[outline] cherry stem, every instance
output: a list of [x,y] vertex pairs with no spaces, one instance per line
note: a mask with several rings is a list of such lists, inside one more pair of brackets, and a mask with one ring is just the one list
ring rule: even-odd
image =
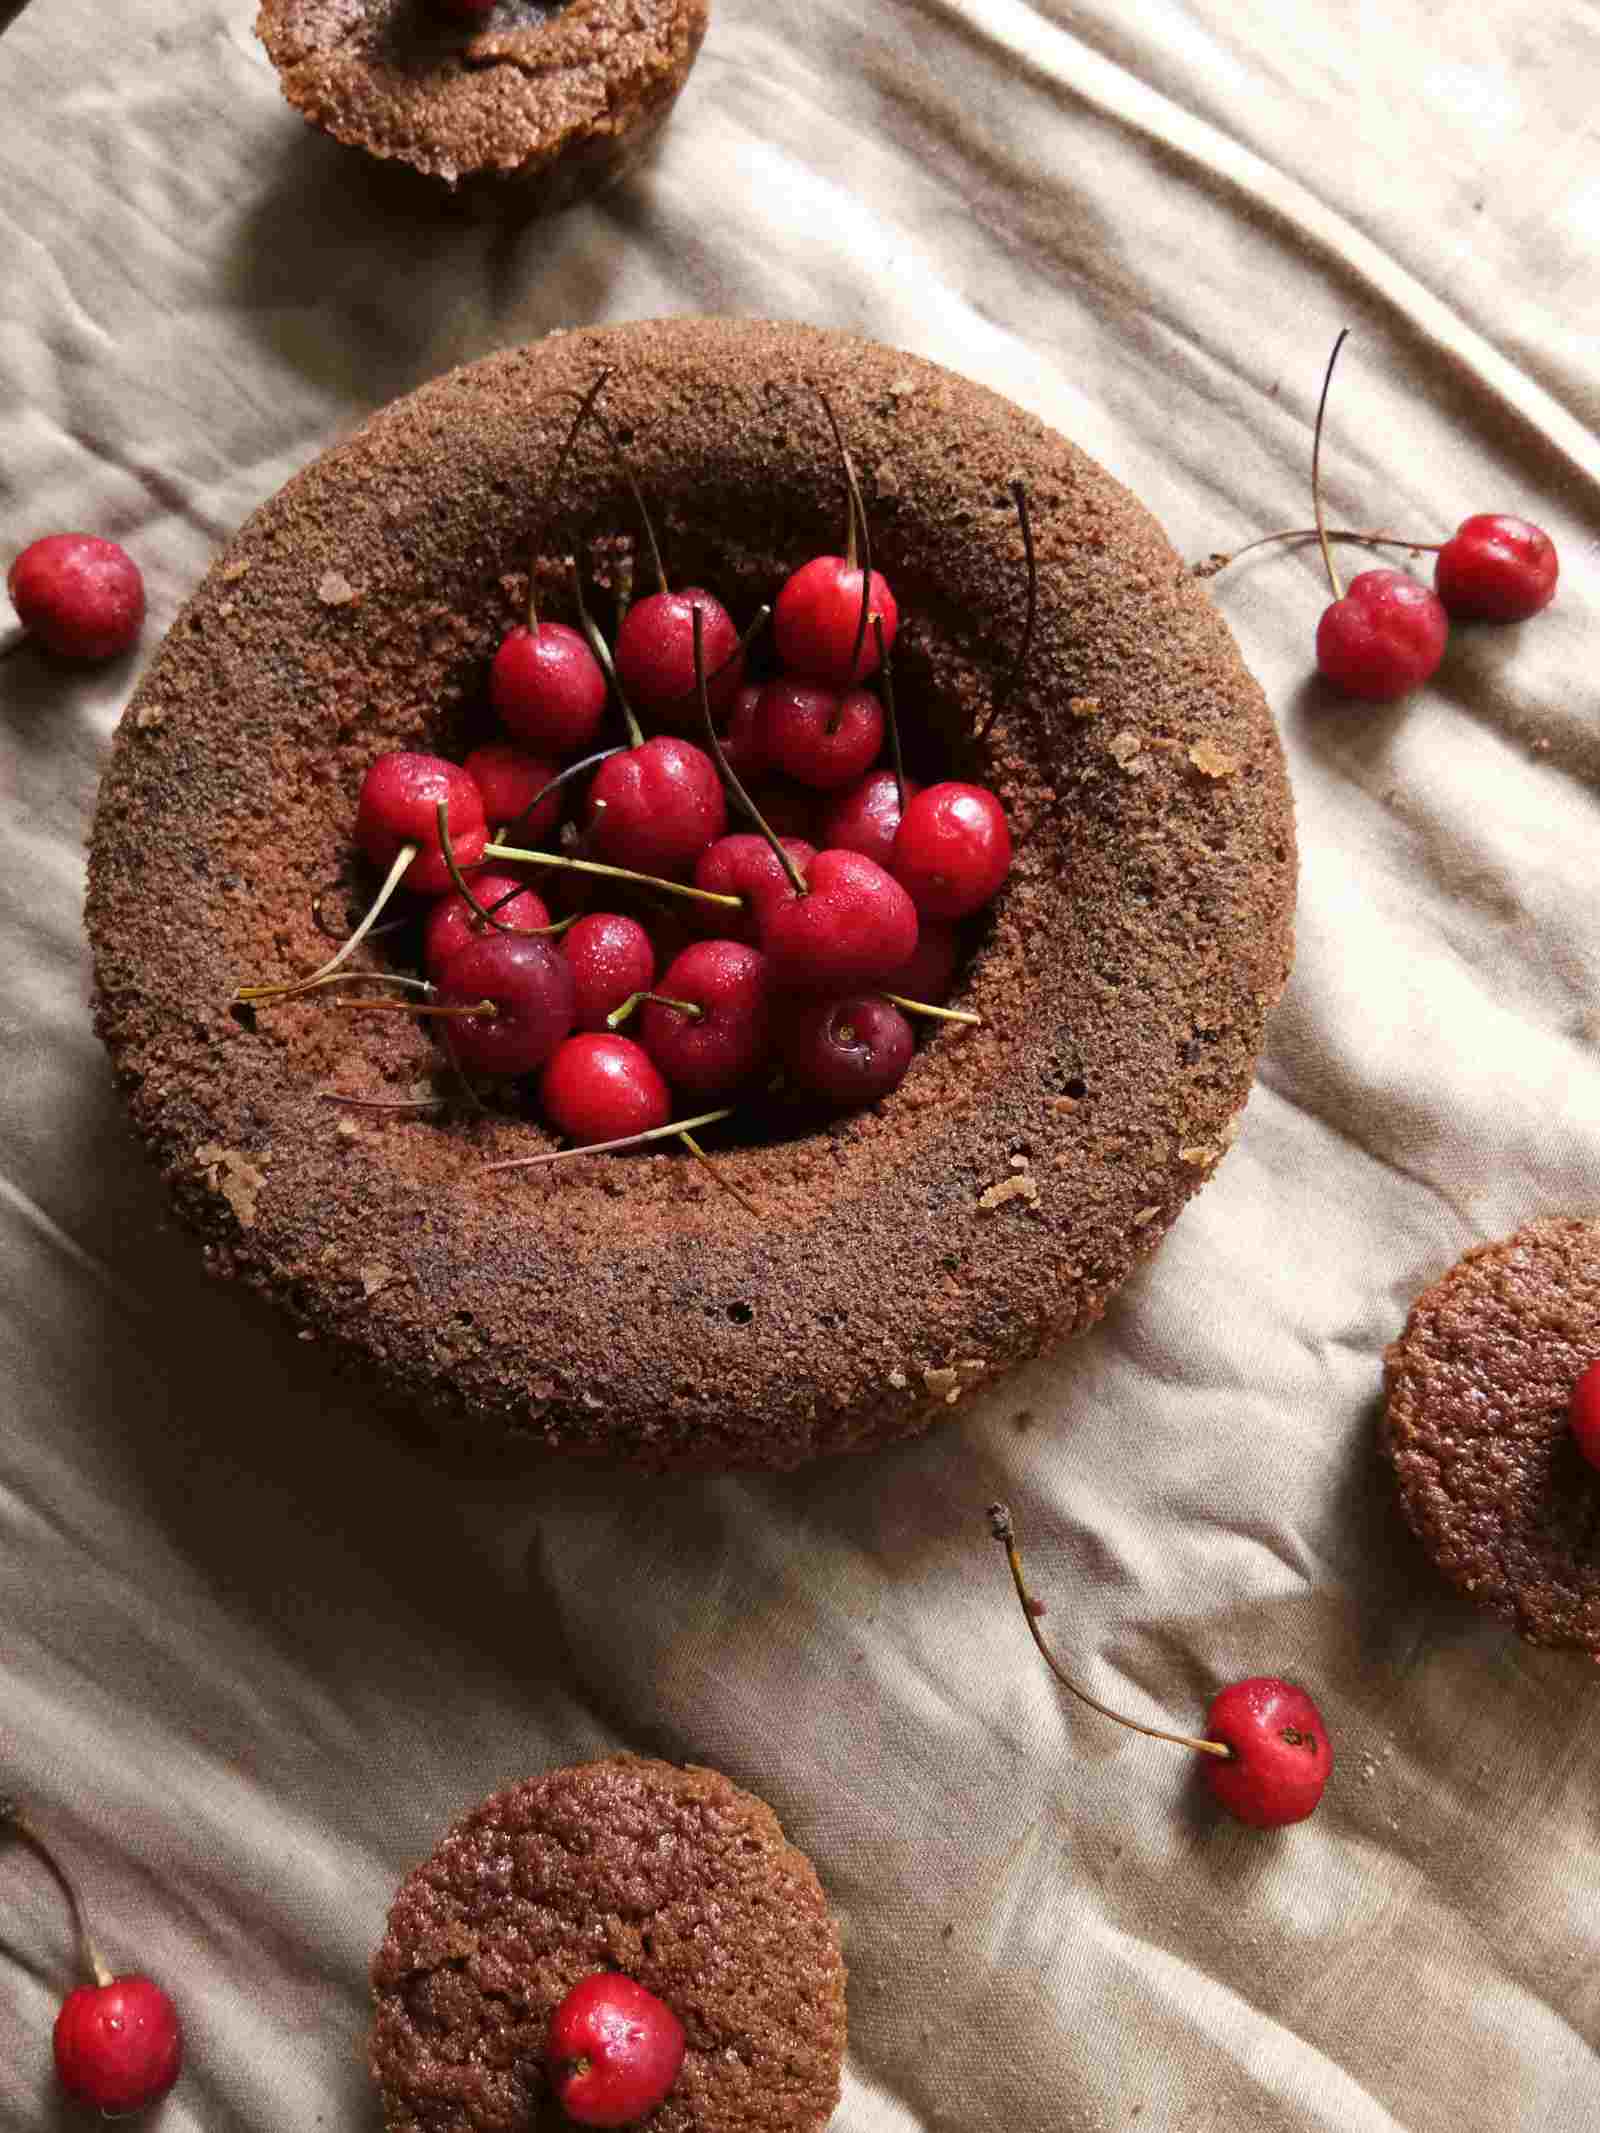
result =
[[[763,605],[737,642],[735,647],[709,676],[707,686],[713,684],[739,660],[748,653],[749,647],[769,619],[772,611],[770,605]],[[698,692],[692,682],[687,689],[677,692],[668,702],[681,703]]]
[[417,1004],[404,1000],[355,1000],[341,999],[334,1004],[350,1011],[384,1011],[403,1012],[411,1015],[456,1019],[496,1019],[500,1013],[495,1001],[484,999],[473,1005],[451,1005]]
[[648,989],[642,989],[635,992],[606,1017],[607,1026],[615,1031],[630,1017],[640,1002],[650,1001],[680,1012],[696,1022],[705,1019],[705,1009],[699,1004],[669,997]]
[[1335,601],[1342,599],[1343,591],[1334,566],[1325,525],[1324,508],[1320,482],[1320,453],[1327,397],[1336,361],[1349,332],[1349,328],[1342,328],[1334,343],[1325,372],[1314,429],[1312,461],[1312,491],[1316,528],[1325,566]]
[[661,594],[666,594],[670,590],[657,538],[641,490],[616,437],[602,415],[597,414],[596,418],[616,461],[628,484],[640,516]]
[[883,997],[907,1013],[973,1026],[982,1026],[983,1018],[976,1012],[954,1009],[917,1001],[892,993],[884,993]]
[[991,1533],[1005,1548],[1013,1581],[1032,1639],[1053,1675],[1072,1695],[1098,1713],[1135,1732],[1214,1757],[1232,1760],[1232,1751],[1223,1743],[1145,1726],[1114,1711],[1078,1685],[1064,1671],[1049,1649],[1038,1625],[1038,1615],[1044,1611],[1027,1588],[1011,1515],[1004,1503],[991,1504],[988,1515]]
[[104,1988],[114,1983],[114,1974],[106,1963],[89,1929],[85,1910],[76,1883],[61,1864],[48,1844],[26,1815],[18,1801],[11,1796],[0,1796],[0,1831],[8,1831],[32,1850],[41,1859],[64,1894],[72,1915],[81,1966],[95,1985]]
[[[326,938],[338,942],[348,939],[348,929],[342,933],[333,931],[325,919],[322,908],[325,900],[334,893],[348,894],[348,885],[337,878],[316,893],[312,900],[311,914],[314,925]],[[372,930],[368,938],[376,939],[400,929],[406,922],[404,918],[398,918]]]
[[[541,543],[547,534],[550,503],[558,480],[583,425],[593,410],[600,394],[612,373],[610,367],[601,370],[583,397],[546,482],[539,522]],[[540,627],[536,602],[536,557],[530,556],[527,612],[529,630],[536,639]]]
[[[522,831],[528,819],[551,794],[614,755],[626,751],[621,743],[593,753],[567,766],[548,781],[513,819],[497,831],[497,841],[509,841]],[[508,901],[514,892],[508,891],[496,904],[489,907],[491,911],[499,908],[499,902]]]
[[817,392],[830,426],[841,461],[847,486],[850,514],[846,556],[847,567],[855,568],[857,560],[857,527],[859,523],[862,572],[862,592],[856,632],[848,672],[854,675],[869,624],[872,571],[870,539],[865,508],[852,460],[832,405],[826,394],[818,387]]
[[427,1098],[374,1098],[330,1090],[320,1090],[313,1093],[321,1100],[359,1108],[378,1110],[446,1109],[448,1100],[439,1096]]
[[679,1137],[690,1155],[710,1174],[717,1184],[758,1220],[762,1219],[760,1211],[742,1190],[723,1175],[689,1130],[680,1129]]
[[711,712],[704,663],[703,636],[703,610],[697,602],[691,609],[693,661],[702,717],[718,771],[775,855],[798,896],[803,897],[810,892],[796,863],[765,820],[731,765],[716,732]]
[[906,807],[906,789],[890,656],[881,614],[875,612],[872,618],[882,677],[884,700],[899,813],[903,820]]
[[1416,553],[1440,553],[1445,544],[1411,539],[1382,531],[1360,531],[1348,529],[1321,529],[1314,527],[1287,529],[1262,536],[1229,553],[1216,553],[1192,567],[1192,576],[1210,578],[1243,557],[1266,546],[1289,541],[1315,539],[1377,547],[1388,546],[1404,548]]
[[354,970],[336,973],[320,981],[317,989],[350,983],[365,982],[397,985],[406,989],[430,993],[435,989],[429,980],[403,973],[375,970]]
[[484,858],[503,859],[522,864],[556,867],[627,882],[730,909],[742,910],[745,902],[738,896],[708,891],[689,885],[602,863],[490,842],[483,849]]
[[520,886],[506,891],[494,905],[484,907],[475,897],[456,861],[448,828],[446,802],[436,805],[436,823],[442,856],[454,887],[468,905],[475,919],[482,921],[494,931],[515,937],[560,937],[575,921],[571,917],[539,927],[522,927],[497,919],[494,913],[526,892]]
[[689,1130],[716,1123],[733,1115],[731,1106],[702,1114],[685,1121],[671,1122],[663,1126],[609,1141],[544,1152],[528,1157],[505,1160],[484,1166],[486,1171],[506,1171],[546,1164],[575,1157],[608,1152],[682,1135]]
[[584,598],[580,574],[575,557],[568,557],[575,597],[581,624],[593,652],[620,706],[630,746],[637,747],[643,744],[644,735],[620,683],[610,650],[597,626],[590,615]]
[[408,842],[399,848],[389,873],[365,917],[332,958],[309,976],[285,983],[238,988],[234,996],[235,1005],[298,995],[321,984],[339,968],[367,936],[377,918],[399,887],[403,876],[420,849],[419,844]]
[[1011,666],[994,694],[988,714],[974,737],[979,743],[986,739],[998,714],[1014,693],[1026,668],[1035,628],[1038,602],[1038,573],[1036,553],[1025,489],[1019,478],[1009,484],[1018,514],[1026,568],[1026,607],[1022,635]]

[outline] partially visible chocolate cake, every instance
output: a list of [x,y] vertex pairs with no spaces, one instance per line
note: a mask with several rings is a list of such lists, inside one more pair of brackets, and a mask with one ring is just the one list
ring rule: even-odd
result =
[[685,2059],[673,2090],[647,2121],[653,2133],[822,2133],[838,2102],[846,2034],[845,1975],[837,1931],[810,1862],[787,1841],[771,1809],[712,1770],[624,1756],[554,1771],[491,1796],[468,1814],[398,1889],[371,1971],[376,2014],[368,2054],[390,2133],[525,2133],[552,2120],[544,2059],[551,2016],[571,1988],[597,1972],[620,1971],[668,2004],[687,2030]]
[[1600,1660],[1600,1475],[1582,1456],[1571,1433],[1571,1396],[1581,1374],[1600,1358],[1600,1222],[1561,1218],[1534,1223],[1506,1239],[1471,1250],[1413,1304],[1405,1329],[1385,1357],[1387,1397],[1381,1442],[1395,1470],[1404,1515],[1437,1567],[1465,1593],[1533,1644],[1579,1649]]
[[465,17],[443,0],[262,0],[256,24],[289,102],[311,123],[338,140],[455,186],[466,180],[533,180],[544,204],[555,204],[614,175],[650,143],[688,76],[708,24],[709,0],[498,0],[489,12]]

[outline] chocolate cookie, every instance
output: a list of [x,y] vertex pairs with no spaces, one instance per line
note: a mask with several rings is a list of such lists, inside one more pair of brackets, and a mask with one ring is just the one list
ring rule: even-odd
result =
[[1584,1460],[1570,1437],[1570,1403],[1577,1378],[1600,1354],[1600,1223],[1547,1219],[1468,1253],[1413,1305],[1404,1332],[1385,1354],[1387,1400],[1381,1442],[1395,1469],[1404,1515],[1437,1566],[1467,1594],[1534,1644],[1579,1648],[1600,1660],[1600,1474]]
[[[657,1465],[778,1467],[916,1431],[1048,1341],[1094,1322],[1227,1149],[1290,957],[1295,845],[1284,762],[1268,710],[1209,599],[1132,496],[1037,418],[945,370],[850,336],[751,321],[673,320],[562,335],[450,374],[381,413],[257,512],[180,615],[122,721],[95,818],[88,909],[101,1029],[139,1128],[217,1270],[248,1282],[450,1430]],[[816,387],[828,392],[861,470],[877,560],[899,595],[898,689],[908,744],[941,775],[976,778],[1002,800],[1017,848],[1011,878],[976,930],[960,1000],[984,1027],[938,1029],[882,1104],[825,1126],[716,1143],[720,1187],[682,1154],[587,1159],[510,1173],[486,1167],[554,1144],[531,1117],[335,1108],[325,1091],[388,1100],[434,1089],[440,1049],[411,1017],[336,1013],[326,995],[230,1010],[236,986],[309,972],[329,951],[312,915],[320,891],[350,865],[357,790],[373,756],[395,746],[462,755],[481,727],[493,649],[525,608],[527,556],[537,540],[541,612],[571,619],[568,553],[602,575],[639,522],[625,476],[601,434],[584,430],[547,516],[539,499],[579,396],[609,367],[605,407],[658,523],[675,582],[708,586],[745,619],[799,562],[840,543],[845,496]],[[1039,558],[1038,626],[1021,685],[1009,686],[1028,596],[1011,481],[1030,497]]]
[[687,2051],[675,2088],[648,2121],[653,2133],[821,2133],[838,2101],[846,2037],[845,1974],[837,1933],[811,1863],[788,1843],[771,1809],[714,1771],[624,1756],[555,1771],[494,1795],[469,1813],[398,1889],[371,1972],[376,2011],[368,2058],[393,2133],[526,2133],[552,2116],[543,2059],[552,2012],[578,1981],[599,1971],[622,1971],[668,2004],[686,2027]]

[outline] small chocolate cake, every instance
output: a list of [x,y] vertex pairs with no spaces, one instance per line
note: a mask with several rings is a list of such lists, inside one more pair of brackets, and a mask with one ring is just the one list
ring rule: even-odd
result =
[[1531,1644],[1582,1649],[1600,1660],[1600,1474],[1583,1459],[1570,1433],[1570,1405],[1576,1380],[1600,1355],[1600,1222],[1567,1219],[1536,1222],[1507,1239],[1471,1250],[1413,1305],[1403,1335],[1387,1350],[1383,1448],[1394,1465],[1405,1517],[1440,1570],[1481,1606],[1511,1624]]
[[278,72],[285,97],[309,122],[345,143],[454,185],[469,180],[532,180],[544,204],[555,204],[614,175],[650,142],[688,76],[707,26],[710,0],[497,0],[490,13],[465,18],[442,0],[263,0],[255,27]]
[[470,1812],[398,1889],[371,1972],[376,2011],[368,2058],[390,2133],[523,2133],[563,2119],[551,2105],[543,2060],[552,2013],[577,1983],[598,1972],[621,1971],[666,2003],[685,2026],[687,2052],[674,2089],[648,2120],[652,2133],[821,2133],[838,2103],[846,2033],[845,1976],[838,1935],[811,1863],[788,1843],[771,1809],[712,1770],[621,1756],[552,1772],[494,1795]]
[[[136,1122],[216,1270],[247,1281],[448,1431],[654,1465],[780,1467],[919,1430],[1050,1340],[1092,1324],[1228,1148],[1290,955],[1295,853],[1285,765],[1269,712],[1210,601],[1134,498],[1069,442],[995,394],[893,349],[799,326],[690,318],[571,333],[455,371],[391,407],[288,484],[229,545],[178,619],[123,719],[95,818],[88,904],[99,1022]],[[710,588],[743,622],[808,558],[842,543],[846,495],[817,390],[826,391],[860,469],[877,562],[898,594],[897,697],[916,774],[974,779],[1001,800],[1016,848],[1010,879],[968,935],[958,1003],[983,1026],[938,1026],[891,1097],[836,1122],[767,1126],[758,1115],[714,1138],[714,1177],[681,1153],[586,1157],[533,1170],[489,1168],[557,1145],[528,1111],[363,1109],[438,1092],[442,1051],[428,1027],[406,1015],[337,1013],[329,994],[232,1007],[235,988],[310,973],[329,953],[318,899],[352,865],[357,790],[373,757],[395,747],[462,756],[485,729],[489,661],[526,606],[530,550],[543,614],[572,619],[569,554],[600,581],[639,528],[628,468],[648,500],[675,583]],[[542,498],[579,399],[606,370],[605,410],[628,467],[592,425],[583,431],[547,506]],[[1011,483],[1023,483],[1038,547],[1038,627],[1015,682],[1029,588]]]

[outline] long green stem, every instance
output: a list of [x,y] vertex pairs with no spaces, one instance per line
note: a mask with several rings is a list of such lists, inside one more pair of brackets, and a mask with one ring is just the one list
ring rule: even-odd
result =
[[483,857],[509,860],[521,864],[556,867],[623,881],[726,908],[740,910],[744,908],[743,898],[724,894],[602,863],[493,843],[484,846]]
[[1326,403],[1333,373],[1340,351],[1349,333],[1349,328],[1341,328],[1330,354],[1319,400],[1314,432],[1312,463],[1312,493],[1317,532],[1325,566],[1335,600],[1343,598],[1342,588],[1334,566],[1325,525],[1324,506],[1320,481],[1320,453],[1324,424]]
[[660,1127],[609,1141],[544,1152],[528,1157],[505,1160],[484,1166],[486,1172],[506,1171],[546,1164],[579,1156],[608,1152],[682,1135],[689,1130],[715,1123],[733,1115],[731,1106],[705,1113],[685,1121],[674,1121]]
[[620,707],[631,747],[642,746],[644,735],[620,683],[611,652],[588,610],[582,588],[581,578],[575,558],[569,558],[575,598],[582,629]]
[[17,1800],[9,1796],[0,1796],[0,1833],[8,1830],[31,1849],[47,1868],[66,1898],[72,1917],[79,1950],[80,1965],[90,1980],[101,1989],[115,1983],[114,1974],[106,1963],[89,1929],[85,1910],[75,1882],[62,1866],[46,1841],[28,1818]]
[[953,1009],[913,1000],[891,992],[882,996],[907,1013],[974,1026],[982,1026],[983,1018],[977,1012]]
[[415,843],[406,843],[399,848],[389,873],[364,919],[334,955],[316,971],[303,978],[278,984],[238,988],[234,996],[235,1004],[242,1004],[293,996],[319,985],[341,966],[367,936],[380,913],[400,886],[402,878],[421,847]]
[[899,817],[903,819],[906,807],[906,788],[889,650],[881,614],[875,611],[872,617],[883,685],[885,710],[890,743],[892,768],[895,780]]
[[871,600],[872,572],[870,537],[864,504],[851,457],[831,402],[819,386],[818,394],[829,423],[841,461],[847,486],[850,518],[846,558],[847,565],[854,568],[857,558],[857,525],[860,531],[862,582],[861,603],[848,673],[851,678],[855,678],[868,625]]
[[617,1030],[642,1002],[654,1002],[681,1013],[694,1022],[704,1020],[706,1010],[697,1003],[672,998],[648,989],[637,990],[606,1017],[607,1028]]
[[[539,522],[539,538],[542,545],[546,535],[551,502],[557,481],[585,422],[596,405],[600,394],[612,373],[609,367],[601,370],[583,396],[546,482]],[[536,601],[537,554],[531,554],[529,559],[527,616],[529,630],[536,638],[540,627]]]
[[774,853],[798,896],[803,897],[810,893],[796,863],[766,821],[731,765],[716,732],[711,712],[704,666],[702,609],[696,602],[691,613],[693,658],[702,718],[713,756],[719,772]]

